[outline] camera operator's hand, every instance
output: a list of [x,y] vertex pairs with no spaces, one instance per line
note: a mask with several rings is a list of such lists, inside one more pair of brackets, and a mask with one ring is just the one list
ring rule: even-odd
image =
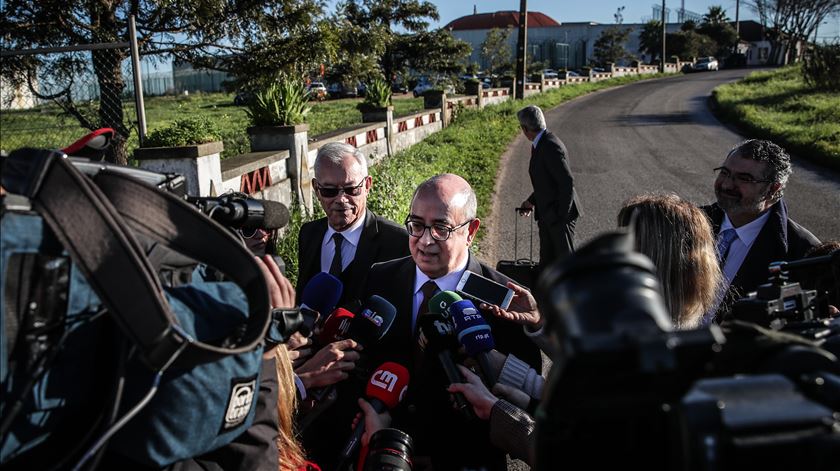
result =
[[460,392],[472,406],[476,416],[483,420],[488,420],[493,406],[499,399],[488,390],[479,377],[467,368],[461,365],[457,366],[468,383],[453,383],[446,389],[452,393]]
[[310,359],[298,368],[295,371],[303,382],[306,389],[328,386],[343,380],[349,376],[347,372],[355,368],[355,363],[360,357],[359,351],[363,347],[351,338],[331,343],[320,350]]
[[281,272],[275,261],[271,256],[266,255],[262,257],[254,257],[263,273],[268,288],[271,306],[273,308],[290,308],[295,306],[295,290],[291,283]]
[[378,414],[368,402],[364,398],[359,398],[358,403],[363,412],[357,413],[352,424],[352,428],[355,429],[364,414],[365,429],[361,439],[361,447],[367,447],[373,434],[382,429],[390,426],[392,418],[388,411]]
[[530,291],[512,282],[508,282],[507,287],[512,289],[514,293],[510,304],[507,310],[502,309],[498,306],[484,303],[480,303],[479,308],[492,312],[496,316],[525,326],[534,331],[539,330],[543,324],[543,320],[539,310],[535,299]]

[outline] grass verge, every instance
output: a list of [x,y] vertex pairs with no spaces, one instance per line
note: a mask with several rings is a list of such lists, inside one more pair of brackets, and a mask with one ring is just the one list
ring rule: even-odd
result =
[[770,71],[752,73],[742,81],[717,87],[712,94],[714,107],[719,118],[734,125],[750,137],[772,140],[798,156],[840,171],[840,94],[816,90],[807,85],[802,76],[799,64]]
[[[477,194],[479,219],[487,216],[492,206],[492,194],[499,168],[500,157],[520,130],[515,113],[522,107],[533,104],[547,110],[573,98],[598,90],[659,76],[649,75],[644,77],[628,76],[605,81],[568,86],[533,95],[521,101],[512,101],[478,110],[462,110],[452,124],[424,140],[370,168],[374,186],[368,201],[368,207],[378,214],[401,224],[408,213],[411,197],[416,186],[425,179],[440,173],[453,173],[465,176]],[[321,215],[305,218],[297,214],[278,244],[278,253],[287,262],[287,273],[292,281],[296,282],[297,240],[300,224]],[[493,228],[484,227],[479,231],[477,243],[473,245],[473,250],[477,251],[485,233]]]

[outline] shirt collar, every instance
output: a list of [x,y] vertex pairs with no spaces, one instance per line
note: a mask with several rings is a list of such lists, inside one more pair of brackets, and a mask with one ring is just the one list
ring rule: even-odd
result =
[[[363,229],[366,213],[366,208],[357,220],[348,228],[340,232],[346,241],[353,245],[355,247],[357,247],[359,243]],[[337,232],[328,224],[324,240],[326,243],[331,240],[333,234]]]
[[532,143],[532,147],[535,149],[537,146],[539,141],[546,131],[546,128],[543,128],[535,137]]
[[[441,291],[454,291],[469,262],[469,254],[463,263],[453,271],[439,278],[433,280]],[[415,283],[413,293],[417,293],[427,281],[431,279],[417,267],[415,267]]]
[[722,233],[726,230],[731,228],[735,230],[739,240],[748,247],[750,248],[768,219],[770,215],[770,211],[765,211],[764,213],[754,220],[735,229],[726,213],[724,219],[721,225],[719,233]]

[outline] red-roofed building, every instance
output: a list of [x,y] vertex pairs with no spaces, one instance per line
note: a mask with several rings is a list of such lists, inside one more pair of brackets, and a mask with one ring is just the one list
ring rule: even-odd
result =
[[[476,14],[462,17],[452,21],[443,28],[447,29],[461,31],[466,30],[479,30],[496,28],[519,27],[520,15],[518,11],[499,11],[497,12]],[[560,23],[548,16],[540,12],[527,12],[528,19],[527,23],[529,28],[554,27],[560,26]]]

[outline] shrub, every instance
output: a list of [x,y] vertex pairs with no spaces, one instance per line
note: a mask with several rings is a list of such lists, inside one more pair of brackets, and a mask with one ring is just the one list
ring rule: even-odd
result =
[[277,83],[273,83],[263,90],[256,93],[253,99],[248,102],[246,113],[253,126],[282,126],[302,124],[306,115],[312,109],[308,106],[309,94],[301,80],[289,77],[284,75]]
[[201,144],[221,140],[221,133],[215,123],[205,116],[196,116],[177,120],[168,126],[150,132],[144,143],[144,147],[176,147]]
[[829,91],[840,91],[840,43],[824,45],[814,45],[806,56],[802,70],[803,76],[807,84],[814,88]]
[[391,99],[392,95],[391,88],[388,83],[381,78],[375,78],[366,89],[364,101],[359,106],[360,109],[365,108],[383,108],[391,105]]

